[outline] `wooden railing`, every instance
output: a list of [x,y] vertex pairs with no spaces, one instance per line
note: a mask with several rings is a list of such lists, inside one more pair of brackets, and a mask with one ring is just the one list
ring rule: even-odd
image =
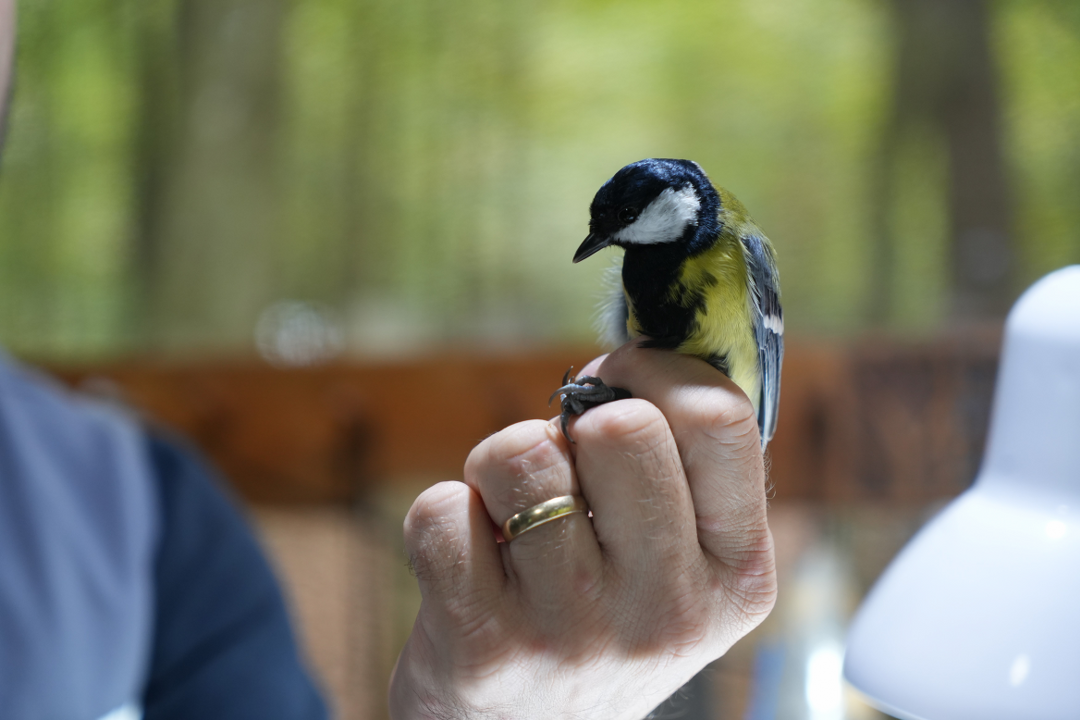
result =
[[[105,366],[55,369],[56,374],[73,385],[118,398],[199,445],[250,502],[275,504],[350,502],[377,485],[405,477],[458,478],[469,450],[487,435],[521,419],[554,416],[546,401],[568,366],[581,366],[596,353],[584,347],[505,356],[451,354],[408,362],[339,364],[310,369],[276,369],[255,361],[172,365],[136,361]],[[790,342],[785,359],[779,430],[770,448],[771,480],[777,500],[809,499],[831,502],[874,500],[919,503],[955,495],[969,485],[977,468],[985,436],[997,359],[997,338],[987,337],[962,343],[909,345],[884,340],[842,344]]]

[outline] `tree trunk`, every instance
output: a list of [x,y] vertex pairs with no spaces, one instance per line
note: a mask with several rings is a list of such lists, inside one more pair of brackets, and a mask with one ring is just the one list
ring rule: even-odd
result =
[[179,22],[164,23],[165,28],[180,28],[176,34],[160,33],[155,39],[163,45],[144,49],[155,61],[147,64],[142,96],[144,133],[140,146],[142,213],[136,258],[147,279],[143,288],[148,342],[156,348],[242,349],[252,335],[256,317],[271,298],[278,200],[276,143],[280,101],[279,53],[284,11],[283,0],[178,0]]
[[898,240],[889,229],[890,206],[895,200],[890,175],[905,147],[904,139],[926,133],[946,152],[948,231],[948,318],[953,324],[1001,318],[1013,300],[1014,253],[1011,245],[1009,199],[1003,158],[996,71],[990,49],[988,8],[983,0],[894,0],[897,52],[893,109],[884,130],[877,170],[876,246],[872,254],[870,316],[876,322],[891,320],[896,306],[895,260]]

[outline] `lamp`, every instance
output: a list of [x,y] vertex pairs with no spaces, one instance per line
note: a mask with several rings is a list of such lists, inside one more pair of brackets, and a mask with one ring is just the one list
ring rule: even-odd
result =
[[1075,720],[1080,717],[1080,266],[1070,266],[1045,276],[1020,298],[1008,317],[987,447],[979,474],[972,487],[951,503],[900,552],[867,596],[850,628],[844,666],[845,678],[880,709],[905,720]]

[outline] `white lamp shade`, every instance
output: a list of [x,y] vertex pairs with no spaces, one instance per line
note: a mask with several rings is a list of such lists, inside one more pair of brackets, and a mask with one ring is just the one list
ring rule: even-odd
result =
[[848,680],[882,710],[905,720],[1077,720],[1080,716],[1080,266],[1070,266],[1044,277],[1021,297],[1008,317],[987,448],[981,470],[973,486],[930,522],[900,553],[867,596],[850,629],[844,671]]

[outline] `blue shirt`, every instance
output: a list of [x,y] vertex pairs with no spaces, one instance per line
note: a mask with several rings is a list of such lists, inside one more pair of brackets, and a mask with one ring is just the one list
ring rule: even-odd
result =
[[120,410],[82,399],[0,358],[0,716],[6,720],[95,720],[102,717],[158,720],[225,718],[232,720],[324,720],[327,712],[300,660],[281,594],[267,564],[242,518],[191,452],[151,432]]

